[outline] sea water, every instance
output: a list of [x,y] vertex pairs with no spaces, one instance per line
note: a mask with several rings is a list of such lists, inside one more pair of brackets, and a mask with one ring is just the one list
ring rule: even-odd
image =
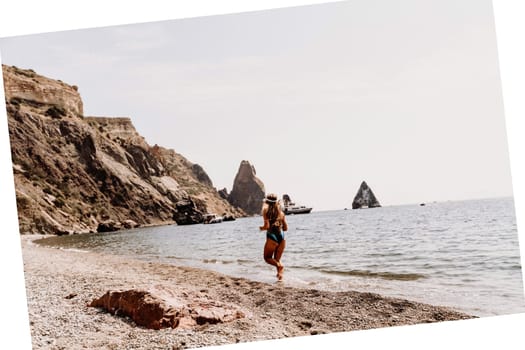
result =
[[[287,216],[289,230],[285,234],[287,244],[282,260],[285,267],[285,285],[334,291],[358,290],[450,307],[477,316],[499,315],[525,312],[525,303],[513,198],[505,198],[395,206],[367,209],[327,211]],[[174,225],[144,228],[110,233],[53,237],[40,242],[44,244],[69,249],[78,249],[131,257],[149,261],[204,268],[230,275],[259,281],[276,283],[275,268],[265,263],[262,256],[265,234],[257,229],[262,223],[261,217],[251,217],[218,224],[181,226]]]

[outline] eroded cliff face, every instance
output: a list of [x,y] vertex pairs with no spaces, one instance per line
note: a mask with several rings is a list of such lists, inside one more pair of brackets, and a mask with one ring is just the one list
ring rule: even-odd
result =
[[21,232],[59,234],[105,231],[148,225],[177,223],[188,224],[200,222],[203,214],[211,212],[239,217],[246,213],[231,206],[225,199],[221,198],[202,167],[192,163],[174,151],[156,145],[152,147],[138,134],[129,118],[108,118],[84,117],[82,101],[76,87],[41,76],[30,70],[24,70],[14,67],[2,66],[4,81],[19,222]]
[[[247,160],[242,160],[238,172],[234,180],[232,191],[228,196],[228,200],[233,206],[238,207],[250,215],[260,214],[262,209],[262,204],[265,194],[265,190],[263,182],[258,178],[256,176],[255,168]],[[222,190],[221,194],[224,195],[225,190]]]

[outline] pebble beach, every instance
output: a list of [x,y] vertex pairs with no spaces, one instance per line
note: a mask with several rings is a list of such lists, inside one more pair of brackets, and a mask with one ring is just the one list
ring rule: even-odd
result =
[[[348,291],[342,292],[332,292],[288,287],[285,281],[273,283],[264,283],[242,278],[231,277],[207,270],[134,260],[112,255],[52,248],[40,246],[33,241],[44,236],[22,234],[21,238],[28,309],[33,349],[181,349],[301,336],[425,323],[468,319],[474,317],[448,308],[424,304],[407,300],[385,297],[377,294]],[[165,328],[158,330],[147,329],[136,325],[130,318],[112,315],[101,309],[87,306],[108,291],[119,291],[131,289],[168,291],[188,304],[198,300],[215,301],[242,311],[243,317],[229,322],[199,325],[191,328]]]

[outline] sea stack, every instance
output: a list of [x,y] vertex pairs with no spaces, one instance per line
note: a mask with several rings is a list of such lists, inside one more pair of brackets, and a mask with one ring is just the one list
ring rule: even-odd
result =
[[363,181],[353,201],[352,206],[353,209],[368,208],[372,208],[381,207],[379,202],[370,188],[365,181]]
[[242,160],[238,172],[235,178],[232,190],[228,197],[229,203],[234,206],[240,208],[249,215],[259,214],[261,212],[262,204],[265,194],[265,190],[263,182],[256,177],[255,167],[248,162],[250,161]]

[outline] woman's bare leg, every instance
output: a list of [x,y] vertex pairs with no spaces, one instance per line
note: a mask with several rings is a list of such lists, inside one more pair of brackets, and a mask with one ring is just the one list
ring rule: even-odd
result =
[[275,261],[276,259],[279,263],[281,258],[281,257],[286,246],[286,241],[284,240],[282,240],[278,245],[276,248],[274,255]]
[[280,281],[283,277],[283,273],[284,267],[280,262],[281,257],[286,246],[286,241],[282,240],[278,245],[275,250],[274,255],[274,259],[278,262],[277,271],[277,276]]
[[278,243],[270,239],[267,239],[264,248],[263,256],[264,254],[264,260],[269,264],[277,267],[281,264],[275,259],[274,260],[274,255],[278,246]]

